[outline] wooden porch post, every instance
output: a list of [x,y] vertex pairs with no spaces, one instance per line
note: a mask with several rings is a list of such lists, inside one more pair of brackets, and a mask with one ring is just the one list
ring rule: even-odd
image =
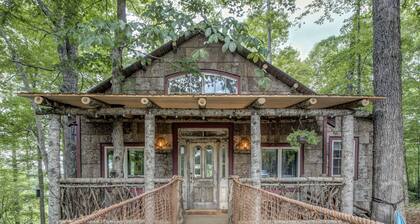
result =
[[254,113],[251,117],[251,176],[252,184],[257,187],[261,187],[261,171],[262,167],[261,160],[262,162],[261,155],[261,134],[260,115]]
[[342,201],[342,212],[353,214],[353,209],[354,187],[354,163],[355,165],[354,156],[354,120],[353,115],[347,115],[342,117],[342,174],[344,181],[344,186],[341,193]]
[[47,171],[49,192],[48,197],[48,223],[58,223],[60,219],[60,189],[59,185],[60,173],[60,131],[61,127],[59,115],[51,115],[49,123],[49,132],[48,141],[49,143],[47,159],[48,161],[48,169]]
[[155,147],[154,149],[155,141],[155,116],[149,112],[145,114],[145,139],[144,160],[145,162],[144,167],[145,189],[146,192],[154,189],[154,181],[155,159]]

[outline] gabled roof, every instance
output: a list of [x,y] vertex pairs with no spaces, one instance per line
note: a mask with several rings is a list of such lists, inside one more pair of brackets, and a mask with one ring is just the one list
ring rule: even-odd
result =
[[[299,93],[310,95],[316,94],[316,92],[301,83],[283,71],[276,67],[266,61],[259,61],[255,63],[247,57],[251,52],[243,46],[238,46],[236,52],[241,56],[253,64],[262,69],[263,65],[267,65],[266,72],[284,83],[290,87],[293,87],[297,82],[298,86],[296,89]],[[157,58],[161,57],[175,49],[174,48],[173,41],[170,41],[153,51],[146,57],[153,61]],[[89,93],[102,93],[108,89],[112,86],[110,77],[87,91]],[[145,69],[140,60],[127,67],[123,70],[123,74],[126,78],[130,76],[140,69]],[[178,38],[175,46],[179,46],[198,35],[203,34],[198,31],[192,33],[189,35],[184,35]]]

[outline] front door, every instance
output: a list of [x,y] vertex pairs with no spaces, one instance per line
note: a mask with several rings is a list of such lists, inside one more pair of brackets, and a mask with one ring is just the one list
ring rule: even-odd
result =
[[218,165],[217,161],[218,147],[219,143],[206,140],[199,141],[193,141],[189,143],[189,178],[189,205],[188,207],[196,209],[214,209],[218,207],[218,178],[217,169]]

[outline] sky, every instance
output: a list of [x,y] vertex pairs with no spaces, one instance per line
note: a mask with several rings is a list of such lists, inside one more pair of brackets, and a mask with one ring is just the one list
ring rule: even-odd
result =
[[[343,21],[346,19],[346,15],[342,16],[334,15],[334,22],[326,22],[320,25],[314,23],[320,16],[320,14],[315,14],[307,16],[303,19],[303,24],[299,27],[294,27],[290,28],[289,33],[289,38],[285,46],[289,45],[296,49],[300,52],[300,58],[302,59],[306,58],[309,54],[311,50],[316,43],[333,35],[337,35],[340,33],[340,29],[343,25]],[[297,0],[296,3],[299,8],[304,8],[312,0]]]

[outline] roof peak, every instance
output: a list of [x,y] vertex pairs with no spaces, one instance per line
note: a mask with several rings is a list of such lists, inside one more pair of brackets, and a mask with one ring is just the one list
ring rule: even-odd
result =
[[[259,68],[263,69],[267,73],[273,76],[281,81],[290,87],[303,94],[316,94],[316,92],[301,83],[283,71],[264,60],[260,60],[255,62],[247,57],[252,52],[241,45],[237,46],[237,47],[235,52]],[[174,46],[179,46],[195,37],[199,35],[205,36],[201,30],[195,30],[189,33],[180,36],[176,41],[169,41],[162,45],[158,48],[146,55],[146,59],[147,58],[153,61],[160,57],[174,50]],[[126,78],[132,75],[137,71],[145,68],[141,60],[139,60],[128,66],[123,70],[123,74]],[[89,93],[100,93],[105,91],[112,86],[110,77],[87,91]],[[219,42],[224,43],[224,40]]]

